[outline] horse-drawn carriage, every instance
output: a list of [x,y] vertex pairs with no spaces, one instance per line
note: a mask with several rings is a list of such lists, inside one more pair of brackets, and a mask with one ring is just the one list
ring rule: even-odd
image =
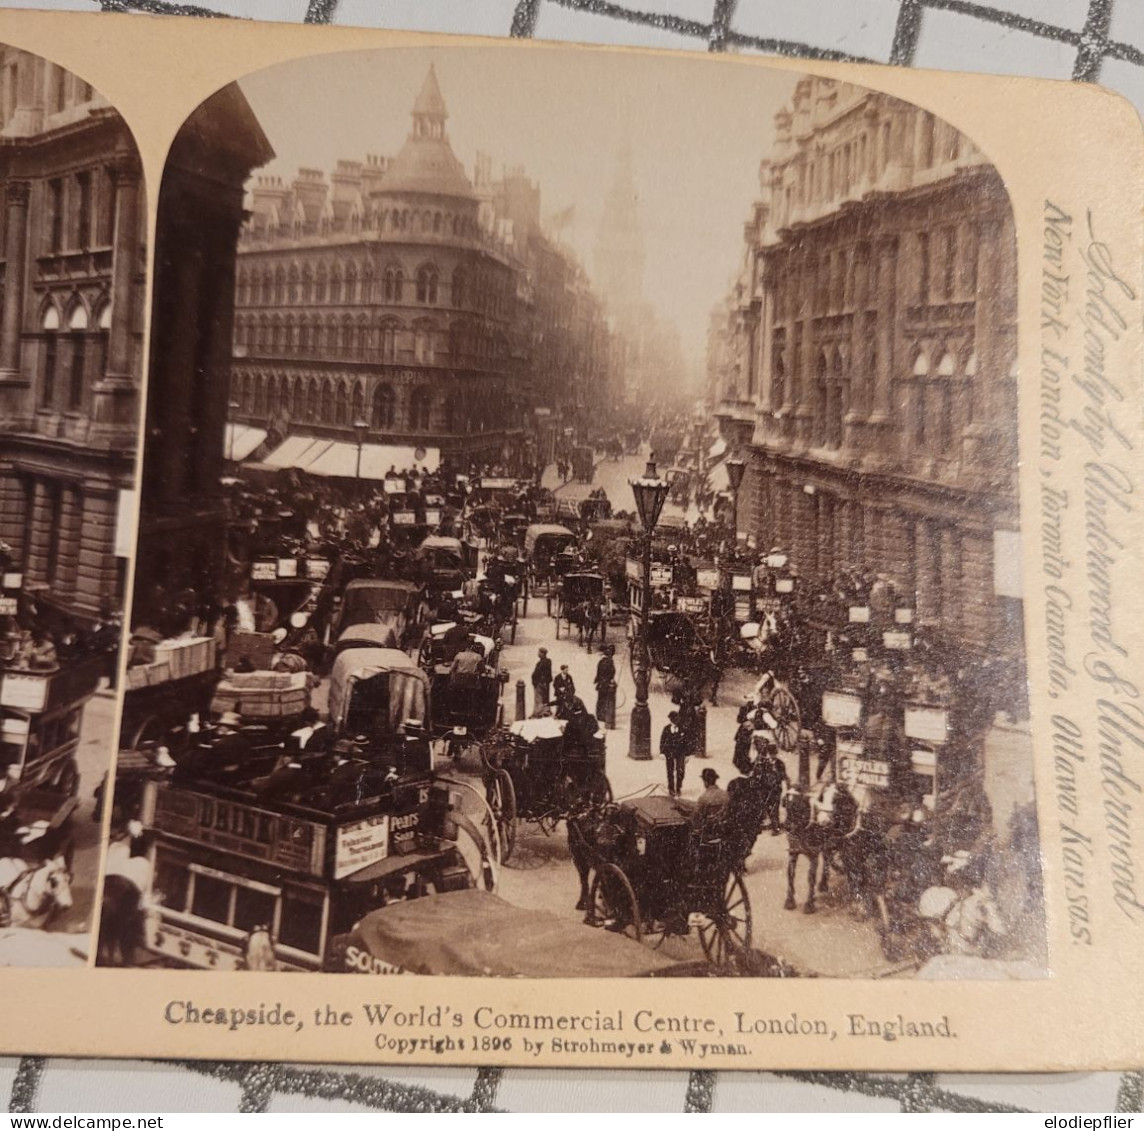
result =
[[654,794],[600,807],[569,823],[569,845],[580,876],[581,898],[578,908],[586,911],[587,921],[658,947],[670,935],[687,936],[694,925],[705,957],[719,968],[747,959],[752,937],[752,915],[743,874],[746,853],[741,842],[723,822],[697,822],[694,802]]
[[[709,687],[711,698],[715,698],[722,671],[715,658],[716,654],[710,621],[702,612],[675,608],[649,611],[646,632],[649,661],[652,668],[661,672],[669,686],[689,684],[698,691]],[[637,649],[632,647],[629,658],[634,678],[638,660]]]
[[[965,948],[967,934],[948,933],[956,919],[957,930],[984,939],[1004,931],[993,896],[1001,858],[991,805],[982,780],[985,736],[993,720],[993,700],[981,686],[978,669],[989,671],[989,660],[973,661],[941,647],[888,600],[882,610],[870,605],[850,606],[847,623],[858,630],[841,630],[836,637],[835,666],[822,697],[822,722],[834,735],[832,757],[834,786],[853,798],[855,830],[841,839],[840,864],[850,881],[851,893],[875,915],[886,957],[896,961],[908,956],[923,959],[948,945]],[[1013,867],[1036,869],[1036,862],[1012,860]]]
[[593,481],[595,473],[595,451],[591,445],[579,445],[572,450],[572,465],[573,477],[578,483],[589,484]]
[[608,597],[606,580],[601,574],[590,572],[568,572],[560,581],[554,613],[556,639],[560,638],[562,620],[569,635],[574,627],[577,631],[580,643],[586,643],[589,653],[597,637],[601,644],[605,643],[608,620]]
[[[433,735],[444,740],[448,757],[458,758],[468,746],[481,741],[501,724],[503,714],[502,691],[509,674],[499,666],[499,651],[493,638],[469,632],[463,644],[458,644],[456,633],[451,640],[447,632],[439,634],[437,643],[430,643],[428,651],[424,651],[422,665],[430,677]],[[477,645],[485,660],[481,670],[474,673],[454,672],[452,663],[461,649],[471,649]]]
[[533,594],[541,592],[549,593],[554,580],[561,576],[561,572],[576,565],[575,549],[577,544],[577,536],[565,526],[552,523],[530,525],[527,529],[524,538],[524,557],[527,570],[529,591]]
[[284,752],[280,744],[267,747],[247,743],[242,732],[215,741],[178,766],[171,781],[146,783],[142,819],[150,834],[148,891],[135,892],[133,902],[105,891],[104,922],[110,933],[147,907],[143,944],[158,958],[174,965],[226,970],[249,968],[252,938],[261,935],[268,969],[315,970],[322,968],[333,936],[345,934],[368,912],[396,901],[495,883],[495,846],[480,821],[464,811],[465,787],[436,775],[431,767],[429,679],[404,653],[383,649],[353,649],[336,658],[330,679],[330,723],[335,743],[318,751]]
[[414,567],[419,577],[432,593],[451,592],[461,589],[465,582],[475,575],[478,553],[475,546],[458,538],[432,535],[422,540],[414,556]]
[[671,503],[685,509],[690,504],[693,482],[692,472],[688,469],[683,467],[673,467],[666,470],[665,477],[669,486],[669,499]]
[[[548,835],[561,820],[574,817],[611,800],[612,792],[606,773],[606,742],[598,730],[589,735],[583,719],[566,720],[543,717],[518,721],[506,729],[496,731],[480,749],[486,795],[501,834],[502,860],[508,860],[515,846],[518,825],[522,820],[536,823]],[[587,716],[593,729],[596,719]]]
[[370,645],[394,648],[405,648],[416,630],[422,589],[412,582],[379,578],[359,578],[348,583],[340,597],[330,627],[331,644],[340,652],[350,645],[363,627],[381,629],[384,639],[367,639]]

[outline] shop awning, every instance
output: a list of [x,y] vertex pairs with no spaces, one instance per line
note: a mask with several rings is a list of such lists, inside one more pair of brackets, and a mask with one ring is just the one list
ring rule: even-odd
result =
[[279,468],[296,468],[304,471],[333,441],[320,440],[313,437],[291,436],[285,439],[283,443],[266,456],[262,462],[269,466]]
[[730,490],[729,478],[725,461],[721,461],[707,469],[708,487],[717,493]]
[[714,459],[722,457],[727,449],[727,442],[723,437],[719,437],[711,445],[707,453],[709,458]]
[[228,460],[241,462],[249,457],[267,438],[267,431],[247,425],[231,423],[227,422],[226,428],[224,452]]
[[[266,458],[264,463],[277,468],[291,467],[325,477],[354,478],[358,476],[358,445],[354,443],[298,436],[290,436]],[[367,444],[361,446],[360,479],[382,480],[392,466],[400,470],[416,466],[430,472],[436,471],[440,463],[440,448],[416,448],[412,446]]]

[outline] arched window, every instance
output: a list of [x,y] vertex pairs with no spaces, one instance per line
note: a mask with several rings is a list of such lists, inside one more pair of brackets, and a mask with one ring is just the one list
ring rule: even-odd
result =
[[360,383],[354,385],[353,392],[351,422],[355,424],[364,419],[364,388]]
[[333,392],[332,383],[328,381],[322,384],[318,415],[318,422],[324,424],[331,423],[333,418]]
[[349,400],[347,388],[345,382],[339,382],[336,389],[335,400],[335,414],[334,423],[343,426],[349,424]]
[[373,417],[372,424],[375,429],[384,429],[393,427],[395,417],[395,396],[393,388],[387,384],[382,384],[376,388],[373,398]]
[[421,326],[416,328],[414,338],[414,358],[417,363],[424,364],[432,364],[435,356],[433,326]]
[[385,302],[401,303],[403,299],[404,276],[402,270],[398,267],[390,267],[385,270],[383,293]]
[[305,415],[307,421],[312,422],[317,421],[319,408],[318,391],[316,382],[310,381],[307,388]]
[[416,292],[417,302],[422,304],[435,305],[437,301],[438,287],[438,273],[436,268],[430,265],[424,265],[418,271],[416,281]]
[[291,418],[296,420],[301,418],[304,412],[303,383],[300,379],[291,383],[290,388],[289,410]]
[[343,299],[342,277],[340,268],[336,263],[331,274],[329,288],[329,295],[331,303],[340,303]]
[[451,394],[444,400],[442,415],[442,425],[445,432],[450,433],[454,432],[458,418],[458,406],[456,394]]
[[386,323],[381,329],[381,345],[383,360],[392,362],[397,360],[398,348],[398,338],[400,331],[400,326],[396,323]]
[[342,356],[352,356],[355,352],[357,348],[357,336],[355,327],[352,319],[348,314],[343,318],[341,329]]
[[434,214],[433,221],[433,230],[434,234],[440,234],[442,227],[442,214],[438,212]]
[[452,282],[452,305],[457,308],[463,307],[467,297],[467,272],[463,266],[459,266],[453,271]]
[[83,398],[87,360],[87,332],[89,324],[86,306],[77,302],[69,315],[68,326],[72,354],[68,395],[68,408],[73,411],[80,408]]
[[414,389],[410,398],[410,429],[425,431],[430,428],[430,408],[431,404],[430,393],[427,387],[422,386]]
[[325,264],[320,264],[317,269],[315,283],[315,301],[321,303],[327,302],[327,269]]
[[345,301],[349,303],[354,303],[358,301],[358,279],[356,266],[352,262],[347,265],[345,283]]
[[306,303],[313,301],[314,280],[311,266],[307,263],[303,268],[302,272],[301,291],[302,301]]
[[299,299],[300,289],[300,272],[297,264],[292,264],[289,270],[288,283],[288,299],[290,303],[297,303]]
[[57,371],[60,321],[58,309],[50,303],[45,310],[41,324],[44,335],[44,357],[40,388],[40,397],[39,402],[41,408],[50,408],[54,404]]
[[275,270],[274,281],[274,294],[273,301],[276,303],[281,303],[285,300],[286,274],[284,269],[280,266]]

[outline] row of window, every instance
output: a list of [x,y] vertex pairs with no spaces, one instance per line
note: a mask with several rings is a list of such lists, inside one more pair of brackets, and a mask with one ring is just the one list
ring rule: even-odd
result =
[[86,306],[76,301],[67,315],[66,324],[62,324],[57,307],[49,303],[41,319],[41,345],[37,405],[42,411],[63,410],[74,412],[82,410],[87,388],[95,381],[103,377],[107,368],[111,307],[109,303],[104,304],[94,326],[90,325]]
[[[894,120],[884,117],[878,127],[863,131],[835,144],[810,160],[794,160],[779,170],[774,183],[772,204],[777,228],[789,224],[792,209],[814,203],[825,203],[850,195],[853,189],[873,185],[889,166],[893,153]],[[957,130],[926,112],[918,112],[913,123],[913,135],[906,140],[906,148],[916,169],[925,170],[958,160],[962,147],[962,136]]]
[[[809,304],[810,313],[822,315],[848,312],[858,308],[860,293],[865,295],[864,308],[879,306],[883,281],[877,255],[866,245],[838,248],[805,262],[802,268],[803,281],[788,268],[775,274],[783,280],[775,289],[775,318],[780,321],[799,316],[803,300]],[[912,241],[913,256],[901,262],[906,269],[912,268],[913,280],[906,280],[906,293],[912,296],[911,303],[922,306],[953,301],[973,301],[976,296],[979,246],[978,239],[969,227],[950,224],[928,231],[916,232],[905,238]]]
[[430,386],[416,385],[405,394],[386,382],[377,385],[368,401],[364,383],[329,379],[305,378],[290,380],[285,377],[240,373],[234,376],[232,387],[238,413],[262,420],[271,420],[284,411],[296,422],[347,427],[360,420],[366,420],[374,430],[465,432],[480,432],[504,426],[508,409],[504,395],[497,393],[476,398],[466,409],[457,393],[446,393],[438,397]]
[[108,247],[113,243],[117,192],[114,176],[109,168],[82,170],[72,175],[47,179],[44,188],[43,254],[56,254],[72,251],[84,251],[96,247]]
[[255,213],[247,233],[255,238],[302,239],[311,235],[327,236],[346,231],[355,235],[364,230],[385,233],[476,239],[481,232],[475,219],[446,212],[402,208],[361,210],[355,206],[350,212],[345,223],[339,223],[326,212],[316,224],[307,222],[296,208],[289,225],[282,222],[279,213]]
[[456,363],[466,360],[492,361],[507,358],[509,351],[508,338],[502,333],[491,334],[483,327],[474,327],[466,323],[457,323],[449,328],[447,343],[441,329],[431,324],[420,325],[408,328],[394,321],[371,327],[362,317],[355,321],[346,315],[341,321],[285,317],[251,317],[239,315],[235,325],[235,346],[240,354],[306,357],[341,357],[365,361],[412,361],[419,364],[432,364],[446,358]]
[[[360,268],[350,261],[343,270],[336,262],[330,269],[323,263],[313,270],[310,265],[257,269],[239,269],[236,285],[236,305],[243,306],[325,303],[338,304],[377,303],[400,304],[411,301],[421,305],[435,306],[446,300],[439,269],[434,264],[422,264],[410,279],[401,266],[390,264],[376,281],[369,264]],[[454,308],[468,307],[504,316],[508,309],[508,292],[503,280],[493,273],[472,272],[462,264],[452,272],[447,302]]]
[[[43,70],[44,87],[37,102],[47,107],[48,114],[59,113],[70,106],[90,102],[94,92],[90,84],[60,66],[48,63]],[[13,116],[19,104],[20,74],[22,68],[36,66],[36,58],[20,51],[4,63],[2,77],[0,81],[0,127],[7,124]]]
[[[899,383],[899,395],[908,414],[902,434],[914,451],[943,456],[953,455],[961,429],[979,419],[976,354],[971,353],[962,366],[955,362],[953,354],[945,349],[934,367],[927,352],[917,352],[910,378]],[[844,418],[850,407],[851,369],[838,349],[831,352],[819,351],[811,386],[812,434],[815,446],[837,451],[842,445]],[[788,372],[782,331],[776,335],[772,366],[771,411],[782,408],[788,393]],[[869,380],[877,370],[878,357],[872,336],[867,336],[863,372]],[[801,360],[800,345],[797,339],[792,348],[793,373],[798,373]],[[959,372],[964,380],[954,381]]]

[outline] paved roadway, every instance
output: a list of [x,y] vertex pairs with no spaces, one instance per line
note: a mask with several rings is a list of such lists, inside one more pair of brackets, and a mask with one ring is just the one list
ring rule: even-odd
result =
[[[787,838],[764,831],[747,862],[746,883],[754,919],[753,946],[802,972],[834,977],[890,976],[897,969],[885,959],[873,923],[859,920],[830,894],[819,897],[817,914],[805,915],[807,861],[799,861],[796,883],[797,911],[784,910],[787,888]],[[543,908],[575,922],[583,917],[575,908],[580,885],[569,855],[563,825],[549,838],[536,825],[521,824],[513,857],[502,872],[500,892],[506,900],[523,907]],[[516,643],[505,648],[501,660],[511,674],[504,701],[506,721],[513,719],[516,680],[524,679],[528,709],[533,707],[529,676],[540,645],[547,648],[555,670],[567,663],[579,693],[591,711],[595,706],[593,679],[597,658],[565,636],[557,641],[543,601],[532,600],[527,618],[519,622]],[[653,791],[667,794],[665,764],[657,755],[650,761],[634,761],[627,756],[630,713],[634,692],[624,628],[610,628],[608,640],[617,645],[618,699],[616,729],[607,734],[607,772],[616,799]],[[754,679],[734,670],[723,679],[718,707],[707,706],[707,759],[689,759],[682,795],[694,799],[701,791],[700,770],[709,766],[716,770],[724,787],[738,773],[731,765],[736,712]],[[1002,828],[1013,804],[1031,794],[1032,747],[1026,730],[994,728],[987,741],[987,760],[992,766],[990,789],[998,824]],[[633,509],[628,479],[643,473],[644,455],[598,464],[593,485],[568,484],[558,488],[558,494],[580,498],[594,487],[603,486],[615,509]],[[659,675],[653,675],[650,688],[653,747],[673,705]],[[663,952],[683,960],[701,958],[697,937],[667,940]],[[557,488],[558,480],[550,468],[544,483]],[[799,770],[792,758],[787,767],[793,780]]]

